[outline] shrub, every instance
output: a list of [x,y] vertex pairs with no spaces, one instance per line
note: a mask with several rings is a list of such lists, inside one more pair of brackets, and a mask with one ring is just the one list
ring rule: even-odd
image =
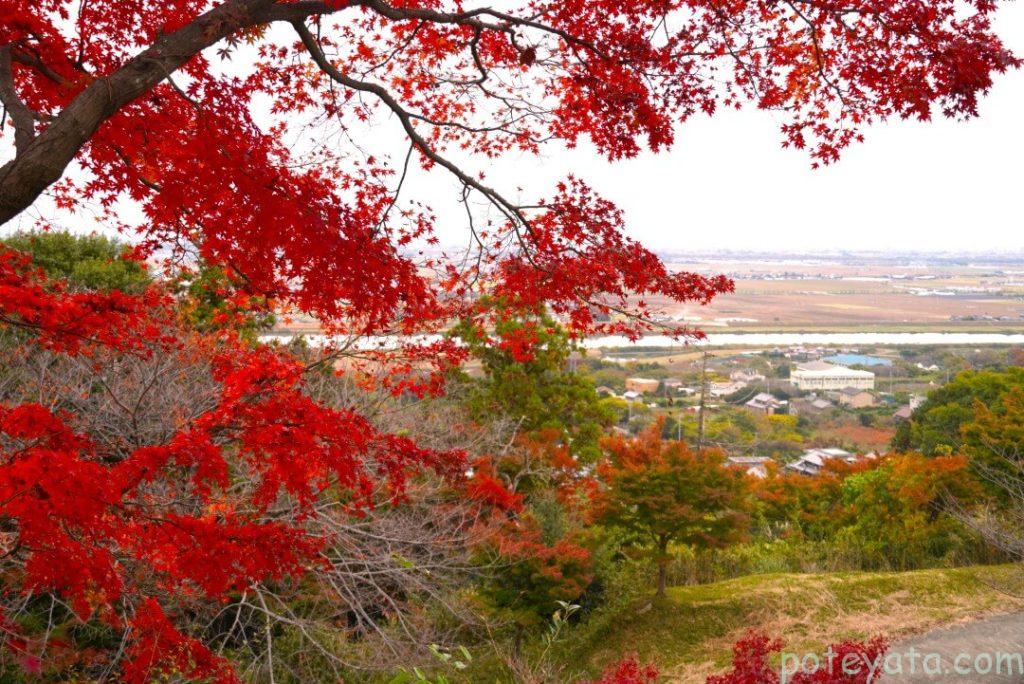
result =
[[498,618],[510,622],[520,629],[535,628],[545,621],[558,606],[560,601],[573,602],[581,596],[593,578],[593,569],[589,551],[568,539],[560,539],[549,545],[542,542],[539,530],[527,529],[500,535],[479,550],[481,563],[494,569],[490,577],[480,588],[481,595]]
[[784,657],[779,668],[772,667],[771,656],[782,651],[783,641],[751,631],[734,645],[732,667],[728,673],[707,677],[706,684],[778,684],[783,681],[793,684],[869,684],[878,671],[888,647],[886,640],[876,636],[867,642],[847,641],[831,645],[828,650],[829,657],[821,659],[819,668],[802,670],[797,662]]
[[845,558],[858,564],[844,569],[910,569],[947,565],[958,560],[978,557],[978,545],[965,528],[946,512],[947,499],[953,496],[961,506],[970,507],[980,500],[980,489],[963,456],[928,457],[909,452],[848,465],[831,462],[820,476],[781,475],[758,482],[759,516],[766,536],[822,542],[832,546]]
[[659,678],[659,671],[653,664],[641,665],[636,655],[628,655],[618,662],[610,666],[604,671],[599,679],[588,682],[582,682],[579,684],[653,684]]

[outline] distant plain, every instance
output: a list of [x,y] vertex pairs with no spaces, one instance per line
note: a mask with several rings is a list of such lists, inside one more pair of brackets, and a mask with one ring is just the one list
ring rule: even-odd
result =
[[812,263],[753,261],[705,262],[693,263],[677,262],[670,265],[673,269],[726,274],[735,280],[736,292],[718,297],[708,307],[652,299],[649,303],[663,310],[669,320],[686,322],[710,332],[1014,332],[1024,331],[1024,265],[975,266]]

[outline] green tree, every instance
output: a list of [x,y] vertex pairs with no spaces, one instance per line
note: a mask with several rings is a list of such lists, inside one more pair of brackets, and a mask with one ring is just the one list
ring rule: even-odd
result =
[[1001,502],[1021,498],[1021,486],[1024,482],[1024,387],[1013,387],[998,401],[992,404],[976,401],[972,419],[961,426],[961,434],[965,443],[964,452],[969,456],[972,467],[979,474],[987,489]]
[[974,419],[963,428],[972,465],[988,493],[992,496],[997,505],[981,514],[959,516],[992,547],[1018,561],[1024,556],[1024,532],[1020,523],[1024,518],[1024,388],[1015,388],[1004,396],[999,404],[992,406],[977,403]]
[[[153,282],[149,272],[142,263],[130,257],[130,246],[118,240],[98,235],[76,235],[66,231],[32,231],[15,233],[0,240],[1,245],[29,254],[34,265],[41,269],[51,278],[65,280],[72,290],[120,291],[137,293]],[[186,322],[195,328],[203,331],[231,327],[249,340],[272,327],[275,319],[264,299],[241,295],[241,289],[222,268],[199,263],[195,268],[181,270],[171,279],[179,297],[180,309]]]
[[618,436],[606,438],[602,443],[610,460],[599,469],[605,486],[597,497],[595,512],[597,520],[637,535],[650,542],[658,570],[657,596],[665,596],[669,545],[674,543],[703,548],[723,546],[743,535],[747,525],[749,502],[749,486],[742,471],[725,467],[723,454],[713,451],[694,453],[683,442],[660,439],[661,426],[655,424],[633,439]]
[[484,377],[473,385],[468,400],[472,414],[480,421],[492,420],[494,416],[505,415],[517,422],[521,431],[558,430],[573,456],[590,463],[600,454],[598,443],[606,428],[615,421],[615,409],[597,395],[594,383],[589,377],[571,367],[577,349],[568,335],[546,313],[530,317],[501,319],[495,326],[493,337],[500,340],[514,340],[524,336],[535,337],[537,342],[528,356],[520,355],[512,344],[491,344],[481,338],[470,323],[462,323],[452,332],[468,346],[472,356],[481,363]]
[[1024,368],[1012,367],[1002,371],[966,371],[959,374],[949,383],[929,394],[928,398],[914,413],[910,420],[900,425],[893,440],[893,449],[900,451],[918,451],[929,456],[959,453],[965,445],[962,427],[974,418],[976,404],[980,402],[983,406],[997,406],[1005,395],[1013,388],[1024,388]]
[[860,550],[869,564],[875,567],[906,569],[920,567],[944,559],[967,544],[967,533],[961,524],[944,512],[944,498],[953,496],[964,505],[970,504],[978,495],[976,484],[967,469],[967,459],[961,456],[941,456],[929,459],[914,453],[888,457],[877,467],[853,474],[843,480],[841,487],[842,511],[832,514],[839,526],[837,538]]
[[87,290],[137,292],[145,288],[151,281],[149,274],[143,265],[136,260],[128,258],[130,248],[122,242],[99,235],[77,235],[64,231],[32,231],[15,233],[0,240],[3,246],[29,254],[34,264],[52,278],[66,280],[72,289]]
[[1014,387],[997,402],[991,405],[979,401],[975,405],[972,419],[964,424],[961,431],[969,453],[976,458],[989,458],[1000,461],[1019,462],[1024,461],[1024,387]]
[[181,296],[181,310],[188,323],[198,330],[207,331],[232,327],[244,339],[255,340],[258,335],[271,329],[276,319],[265,299],[241,294],[243,290],[223,268],[200,263],[196,268],[180,271],[175,278],[176,288]]

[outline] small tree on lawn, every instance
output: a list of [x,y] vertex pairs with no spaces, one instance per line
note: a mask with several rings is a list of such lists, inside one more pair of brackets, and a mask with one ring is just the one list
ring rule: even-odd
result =
[[677,543],[706,548],[724,545],[742,535],[747,518],[748,489],[743,472],[726,468],[721,453],[714,451],[692,452],[684,442],[660,439],[660,425],[653,425],[636,438],[611,437],[602,441],[609,458],[600,470],[605,485],[596,502],[596,516],[599,521],[637,534],[650,540],[658,567],[657,596],[665,596],[669,544]]

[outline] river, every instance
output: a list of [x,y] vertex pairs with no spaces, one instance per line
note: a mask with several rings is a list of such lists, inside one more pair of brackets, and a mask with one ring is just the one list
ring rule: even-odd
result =
[[[998,333],[965,333],[943,332],[912,333],[710,333],[703,342],[690,341],[689,346],[739,347],[743,346],[756,347],[826,346],[831,347],[949,345],[977,346],[998,345],[1024,345],[1024,334]],[[582,345],[588,349],[623,348],[682,347],[683,343],[668,336],[651,335],[636,341],[620,336],[604,336],[588,338]],[[377,337],[361,340],[352,346],[362,349],[395,347],[396,338]],[[326,336],[313,334],[303,336],[311,346],[320,347],[330,342]],[[293,335],[272,334],[261,337],[262,341],[289,342]],[[438,340],[438,336],[424,336],[415,339],[418,343],[427,344]]]
[[[928,332],[924,333],[709,333],[706,340],[695,344],[719,347],[747,346],[768,347],[815,346],[910,346],[933,345],[1024,345],[1024,334]],[[667,336],[648,336],[633,343],[625,337],[612,336],[590,338],[583,343],[587,348],[664,347],[678,346],[680,343]]]

